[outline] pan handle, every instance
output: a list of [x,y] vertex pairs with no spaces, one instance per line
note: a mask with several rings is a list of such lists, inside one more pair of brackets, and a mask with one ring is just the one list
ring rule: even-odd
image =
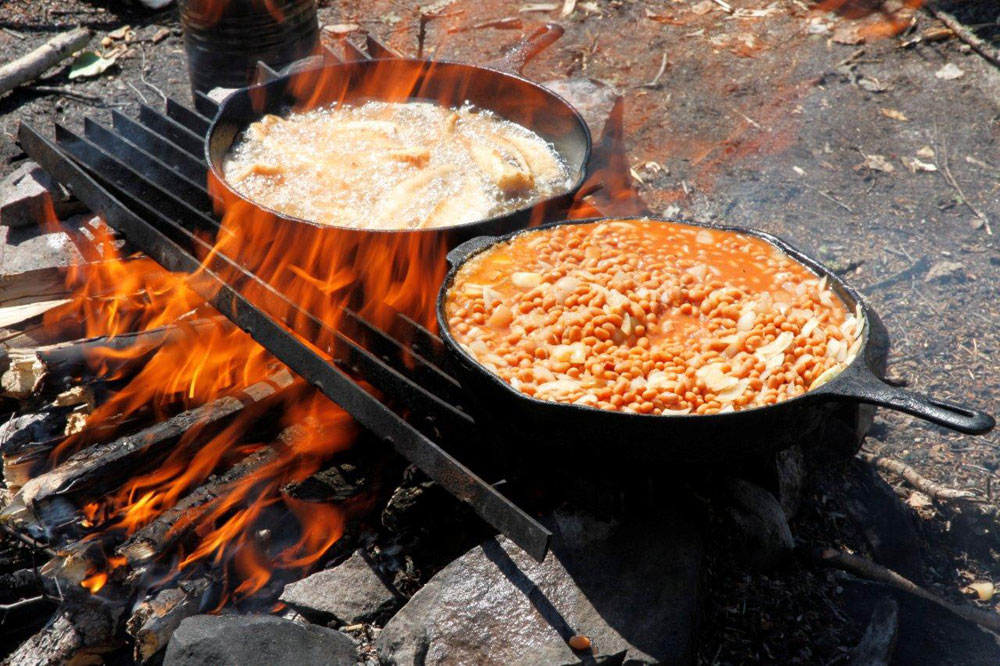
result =
[[487,247],[497,241],[497,237],[487,236],[478,236],[465,241],[449,251],[446,257],[447,261],[450,266],[455,266],[461,264],[471,255]]
[[829,393],[855,399],[866,403],[901,411],[962,433],[978,435],[990,431],[996,424],[994,417],[984,412],[913,393],[891,385],[878,378],[867,369],[844,376],[844,382],[831,382]]
[[563,27],[554,23],[545,23],[532,33],[506,49],[502,56],[487,65],[491,68],[511,73],[521,74],[524,67],[529,61],[560,38],[565,32]]

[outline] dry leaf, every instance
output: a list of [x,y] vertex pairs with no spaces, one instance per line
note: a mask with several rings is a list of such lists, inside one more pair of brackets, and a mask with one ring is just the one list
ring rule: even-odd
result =
[[870,170],[875,170],[890,173],[894,171],[895,169],[887,158],[881,155],[875,154],[870,154],[865,156],[865,161],[857,168],[866,168]]
[[933,159],[935,156],[935,151],[929,146],[925,146],[916,151],[916,156],[925,159]]
[[155,44],[159,43],[165,39],[170,35],[170,30],[164,27],[160,27],[154,34],[151,38],[151,41]]
[[712,0],[702,0],[702,1],[692,6],[691,11],[697,15],[705,15],[717,7]]
[[916,173],[917,171],[930,172],[936,172],[938,169],[935,164],[924,162],[915,158],[902,157],[901,161],[911,172]]
[[995,587],[993,583],[989,581],[978,581],[967,586],[967,590],[973,593],[981,601],[990,601],[995,593]]
[[863,76],[858,78],[857,83],[860,87],[870,92],[877,93],[885,92],[891,89],[891,86],[884,84],[874,77],[870,76]]
[[901,112],[897,110],[891,108],[881,107],[879,112],[884,116],[888,118],[904,122],[908,121],[908,118]]
[[115,40],[120,40],[125,38],[131,29],[131,25],[126,25],[119,28],[108,33],[108,37]]
[[862,43],[864,39],[857,26],[843,26],[835,30],[831,38],[834,42],[847,45],[856,45]]
[[965,75],[964,71],[952,63],[948,63],[938,70],[935,74],[936,77],[943,80],[952,80],[960,78]]
[[927,508],[933,506],[933,502],[929,496],[914,490],[908,498],[906,503],[911,507],[916,509]]
[[531,3],[520,6],[519,12],[525,13],[532,12],[546,12],[555,10],[560,6],[556,3]]
[[360,30],[360,25],[353,23],[343,23],[339,24],[330,24],[323,26],[323,31],[331,34],[340,36],[349,34]]
[[573,13],[576,8],[576,0],[564,0],[562,8],[560,12],[560,17],[566,17]]

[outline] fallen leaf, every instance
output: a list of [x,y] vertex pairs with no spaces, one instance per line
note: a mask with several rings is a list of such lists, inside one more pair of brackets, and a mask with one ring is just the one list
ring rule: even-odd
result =
[[865,161],[857,167],[859,168],[863,167],[871,170],[875,170],[890,173],[894,171],[895,169],[887,158],[881,155],[875,154],[870,154],[865,156]]
[[932,163],[927,163],[915,158],[902,157],[901,161],[911,172],[915,173],[919,171],[928,172],[936,172],[938,169],[936,165]]
[[126,25],[119,28],[108,33],[108,37],[115,40],[120,40],[125,38],[131,29],[131,25]]
[[938,70],[935,74],[936,77],[943,80],[952,80],[960,78],[964,76],[965,72],[952,63],[948,63]]
[[648,8],[646,8],[646,18],[657,22],[672,25],[683,25],[683,22],[678,20],[671,14],[659,14],[655,13]]
[[822,22],[822,19],[814,19],[808,24],[807,31],[808,34],[828,34],[830,31],[831,25],[827,23]]
[[560,12],[560,17],[567,17],[575,11],[576,7],[576,0],[564,0],[562,8]]
[[885,92],[891,89],[891,86],[884,84],[874,77],[866,75],[858,78],[857,82],[860,87],[870,92],[877,93]]
[[927,508],[933,506],[933,502],[930,497],[922,493],[915,491],[914,490],[908,498],[906,503],[911,507],[916,509],[923,508]]
[[929,146],[925,146],[916,151],[916,156],[925,159],[933,159],[935,156],[935,151]]
[[330,24],[323,26],[323,31],[334,35],[341,36],[356,32],[360,30],[360,25],[353,23],[341,23],[337,24]]
[[843,26],[835,30],[831,38],[834,42],[847,45],[856,45],[862,43],[864,39],[857,26]]
[[151,38],[151,41],[155,44],[159,43],[165,39],[170,35],[170,29],[162,27],[155,32]]
[[93,52],[87,51],[79,54],[72,63],[70,68],[69,79],[84,78],[88,78],[98,76],[104,72],[116,62],[116,57],[112,58],[105,58]]
[[792,168],[794,172],[800,176],[804,176],[806,175],[806,171],[800,167],[798,166],[793,166]]
[[704,15],[716,8],[716,4],[711,0],[702,0],[702,1],[692,6],[691,11],[697,15]]
[[967,589],[974,594],[981,601],[990,601],[995,593],[995,587],[993,583],[989,581],[978,581],[967,586]]
[[544,12],[553,11],[560,6],[556,3],[531,3],[520,6],[519,12],[527,13],[528,12]]
[[881,107],[879,112],[884,116],[888,118],[904,122],[908,121],[908,118],[901,112],[897,110],[891,108]]

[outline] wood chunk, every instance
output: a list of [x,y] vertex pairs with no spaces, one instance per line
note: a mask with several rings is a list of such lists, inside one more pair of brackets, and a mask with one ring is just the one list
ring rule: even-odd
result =
[[141,462],[148,463],[167,453],[176,441],[189,429],[197,424],[209,424],[220,426],[248,406],[262,402],[292,384],[294,377],[286,370],[281,370],[268,379],[248,387],[235,396],[224,397],[202,406],[177,415],[134,434],[79,451],[54,469],[31,479],[22,487],[19,494],[22,502],[41,518],[47,503],[67,494],[94,497],[112,488],[126,476],[132,474]]
[[116,647],[115,626],[119,610],[97,600],[80,601],[71,601],[64,606],[41,631],[23,643],[2,662],[2,666],[38,666],[102,664],[102,656]]
[[70,409],[65,407],[57,407],[20,415],[0,424],[0,454],[2,454],[3,478],[8,488],[17,489],[30,478],[36,464],[46,459],[58,436],[63,432]]
[[0,377],[0,387],[3,395],[21,400],[33,395],[40,385],[46,374],[46,367],[32,351],[14,349],[9,353],[9,366]]
[[134,640],[134,659],[140,663],[146,663],[167,646],[171,637],[183,619],[198,614],[202,609],[204,598],[210,586],[209,580],[203,577],[179,582],[176,587],[167,588],[140,603],[126,624],[126,631]]
[[125,557],[133,568],[169,550],[197,525],[198,519],[208,511],[211,501],[220,496],[231,484],[252,474],[277,458],[279,452],[271,447],[266,447],[249,455],[231,468],[198,488],[130,537],[117,549],[117,553]]
[[69,31],[58,34],[31,52],[5,65],[0,68],[0,94],[31,81],[40,76],[47,70],[69,55],[81,49],[90,41],[91,32],[88,28],[79,27]]

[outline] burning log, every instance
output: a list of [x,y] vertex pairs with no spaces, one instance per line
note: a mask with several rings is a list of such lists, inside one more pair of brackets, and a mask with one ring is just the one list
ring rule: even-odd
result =
[[174,444],[186,431],[195,426],[222,426],[246,407],[259,404],[291,385],[294,380],[288,370],[281,370],[267,379],[244,389],[239,394],[223,397],[203,406],[184,412],[136,433],[115,440],[109,443],[96,445],[74,454],[53,470],[31,479],[22,486],[17,498],[46,524],[52,519],[59,519],[60,513],[64,513],[65,495],[94,497],[112,488],[126,476],[133,473],[140,461],[148,463],[167,453]]
[[200,517],[209,510],[211,502],[222,494],[231,484],[252,474],[277,458],[278,452],[274,447],[266,447],[251,454],[222,474],[197,489],[126,540],[117,550],[118,554],[124,556],[132,567],[138,566],[169,550],[196,526]]
[[19,489],[37,470],[38,465],[44,461],[64,433],[67,421],[72,409],[67,407],[47,407],[42,410],[17,416],[0,425],[0,458],[2,462],[3,478],[7,487],[14,490]]
[[199,613],[205,604],[205,599],[210,587],[210,581],[203,577],[180,582],[174,587],[162,590],[152,597],[140,603],[126,624],[126,631],[134,640],[134,657],[137,662],[145,663],[165,647],[182,620]]
[[22,644],[2,662],[2,666],[50,666],[58,664],[77,665],[103,663],[102,655],[112,650],[116,643],[114,636],[118,616],[122,608],[109,606],[99,601],[86,599],[81,601],[69,601],[42,630]]
[[0,367],[6,358],[9,364],[0,379],[0,387],[5,395],[22,400],[37,392],[45,379],[49,376],[57,386],[57,391],[73,385],[90,360],[104,357],[108,354],[130,350],[128,358],[119,356],[112,362],[106,362],[108,371],[116,371],[140,363],[162,345],[183,334],[195,334],[219,325],[218,319],[196,320],[186,327],[171,325],[135,333],[130,333],[109,337],[95,337],[24,349],[13,349],[0,354]]

